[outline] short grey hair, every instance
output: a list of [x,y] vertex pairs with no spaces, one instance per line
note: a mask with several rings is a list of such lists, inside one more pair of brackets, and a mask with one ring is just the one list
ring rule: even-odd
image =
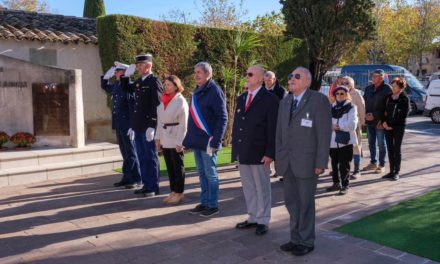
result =
[[266,77],[270,78],[274,78],[275,80],[276,76],[275,73],[271,71],[266,71],[264,75]]
[[201,61],[202,62],[198,62],[194,67],[195,69],[197,68],[201,68],[204,72],[209,74],[209,76],[212,76],[213,71],[212,70],[212,66],[207,62]]
[[348,81],[349,85],[350,90],[351,89],[354,89],[355,87],[355,82],[353,78],[349,76],[346,76],[342,77],[342,78]]
[[264,77],[265,73],[265,70],[261,65],[255,64],[257,65],[253,65],[248,68],[254,68],[258,70]]
[[299,70],[304,72],[306,75],[307,81],[308,79],[311,83],[312,79],[312,76],[310,70],[304,67],[298,67],[294,70]]

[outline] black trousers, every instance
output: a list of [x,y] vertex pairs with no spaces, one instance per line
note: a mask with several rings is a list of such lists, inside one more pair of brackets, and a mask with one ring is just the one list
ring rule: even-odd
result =
[[349,181],[350,163],[353,157],[353,145],[347,145],[340,148],[330,148],[330,153],[332,169],[332,175],[333,183],[337,184],[341,184],[343,186],[349,186]]
[[394,173],[398,173],[400,172],[401,162],[401,147],[404,134],[405,130],[405,126],[396,126],[391,130],[385,130],[385,134],[388,152],[388,155],[390,167],[390,172]]
[[185,170],[183,160],[184,162],[184,156],[183,152],[178,153],[175,148],[164,148],[163,153],[169,177],[170,185],[171,192],[180,193],[184,193],[185,175]]

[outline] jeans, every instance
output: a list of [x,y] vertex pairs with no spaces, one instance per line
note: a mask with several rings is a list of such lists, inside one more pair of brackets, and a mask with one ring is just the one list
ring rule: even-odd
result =
[[135,144],[139,162],[142,181],[143,185],[143,189],[149,192],[154,192],[158,193],[159,189],[159,162],[156,150],[156,145],[154,140],[147,142],[146,137],[145,131],[142,132],[135,132]]
[[135,148],[135,142],[130,140],[126,130],[116,129],[116,135],[123,161],[122,172],[123,170],[123,177],[121,181],[125,183],[141,183],[141,178],[140,173],[139,164]]
[[384,129],[379,129],[375,127],[377,126],[372,126],[368,125],[367,128],[368,141],[371,159],[371,163],[373,164],[377,164],[376,153],[376,140],[379,148],[379,165],[383,167],[385,166],[386,149],[385,144],[385,140]]
[[218,201],[219,183],[218,176],[216,168],[217,158],[217,151],[211,157],[205,151],[199,150],[194,150],[194,155],[196,163],[197,170],[199,174],[201,191],[200,200],[200,204],[207,206],[210,208],[218,208]]
[[394,173],[398,173],[400,172],[401,160],[401,147],[404,134],[405,130],[405,126],[394,126],[392,130],[386,131],[385,130],[385,134],[387,142],[388,151],[388,155],[390,166],[390,172]]

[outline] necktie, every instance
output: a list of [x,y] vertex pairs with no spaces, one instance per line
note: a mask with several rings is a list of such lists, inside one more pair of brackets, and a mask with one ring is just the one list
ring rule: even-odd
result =
[[292,105],[291,104],[290,119],[297,108],[298,102],[298,101],[297,99],[294,99]]
[[245,113],[247,111],[251,103],[252,99],[252,93],[249,93],[249,97],[245,107]]

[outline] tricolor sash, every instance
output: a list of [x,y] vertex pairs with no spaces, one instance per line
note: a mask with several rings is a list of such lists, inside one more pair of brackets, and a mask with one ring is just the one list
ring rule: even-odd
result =
[[209,137],[206,152],[207,150],[207,154],[211,156],[212,155],[212,151],[210,147],[210,143],[213,137],[206,122],[201,113],[200,109],[199,109],[195,94],[193,94],[191,102],[191,105],[189,110],[191,115],[194,122],[197,127],[205,132]]

